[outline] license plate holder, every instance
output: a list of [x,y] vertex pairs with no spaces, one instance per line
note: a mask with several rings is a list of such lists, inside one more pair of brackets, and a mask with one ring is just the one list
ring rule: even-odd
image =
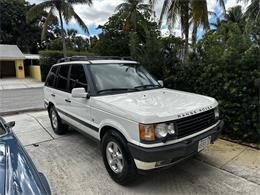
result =
[[208,136],[208,137],[201,139],[198,143],[198,152],[202,151],[203,150],[209,146],[211,142],[211,136]]

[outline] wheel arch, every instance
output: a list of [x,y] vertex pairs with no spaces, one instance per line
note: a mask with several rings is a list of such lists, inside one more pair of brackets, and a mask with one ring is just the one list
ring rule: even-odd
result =
[[127,141],[129,141],[129,136],[125,129],[119,124],[104,123],[100,128],[99,133],[99,137],[101,141],[106,132],[110,131],[108,130],[113,130],[117,132]]

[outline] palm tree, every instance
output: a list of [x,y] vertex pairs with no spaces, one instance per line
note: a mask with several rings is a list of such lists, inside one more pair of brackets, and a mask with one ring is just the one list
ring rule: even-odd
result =
[[[260,4],[259,0],[251,0],[250,4],[249,4],[245,13],[244,12],[244,16],[254,20],[255,21],[257,21],[258,17],[260,17]],[[248,0],[237,0],[240,1],[244,1],[246,4],[250,1]]]
[[42,40],[44,40],[46,36],[47,30],[49,25],[53,22],[56,17],[55,15],[55,11],[59,12],[58,13],[59,18],[60,22],[61,32],[63,47],[63,53],[65,58],[67,55],[66,45],[65,40],[65,33],[64,29],[63,18],[67,24],[73,17],[75,19],[84,31],[88,34],[89,34],[87,26],[74,10],[73,5],[82,4],[88,4],[89,6],[92,4],[92,0],[45,0],[45,1],[38,4],[34,6],[27,12],[27,17],[26,15],[27,22],[30,22],[46,9],[49,9],[49,11],[43,26],[41,37]]
[[[159,21],[159,25],[161,26],[162,21],[165,15],[167,18],[167,23],[171,28],[176,22],[178,17],[180,18],[180,22],[182,31],[184,35],[185,41],[185,54],[187,54],[189,41],[189,30],[192,23],[193,29],[192,35],[193,45],[196,41],[197,29],[201,24],[205,31],[209,30],[208,14],[207,1],[205,0],[164,0]],[[217,0],[217,1],[222,8],[225,13],[225,1],[223,0]],[[153,3],[157,2],[155,0],[151,0],[152,4]]]
[[152,5],[143,3],[143,0],[124,0],[126,1],[122,3],[116,7],[116,11],[118,11],[123,19],[125,20],[124,27],[123,27],[125,31],[129,31],[133,30],[135,33],[137,30],[138,25],[140,26],[145,21],[144,19],[144,15],[142,15],[146,13],[150,14],[152,11],[151,6]]

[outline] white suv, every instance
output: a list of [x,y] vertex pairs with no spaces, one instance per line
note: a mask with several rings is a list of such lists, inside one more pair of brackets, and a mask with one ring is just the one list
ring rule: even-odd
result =
[[105,166],[112,179],[121,184],[125,184],[139,172],[172,165],[197,153],[215,141],[223,126],[223,121],[219,120],[218,104],[216,100],[210,97],[164,88],[162,82],[157,81],[140,65],[134,61],[112,57],[108,58],[71,57],[62,59],[58,64],[53,65],[47,77],[44,89],[45,101],[45,106],[48,110],[50,119],[54,132],[58,134],[66,133],[68,126],[92,137],[100,143]]

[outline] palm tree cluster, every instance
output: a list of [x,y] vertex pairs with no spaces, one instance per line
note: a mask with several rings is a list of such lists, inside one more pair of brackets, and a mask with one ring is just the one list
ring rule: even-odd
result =
[[27,19],[27,22],[30,22],[42,13],[44,10],[49,9],[49,11],[44,23],[42,32],[41,37],[42,41],[43,40],[45,39],[48,27],[54,20],[56,17],[55,13],[58,12],[59,19],[60,21],[61,33],[63,45],[63,49],[64,57],[66,57],[67,53],[65,39],[65,33],[63,20],[63,18],[67,24],[72,18],[74,18],[83,30],[88,34],[89,34],[87,25],[86,25],[80,17],[75,11],[73,7],[73,5],[84,4],[86,4],[90,6],[92,4],[92,0],[45,0],[45,1],[38,4],[34,6],[28,11],[26,19]]
[[[207,0],[164,0],[159,21],[160,26],[161,25],[164,17],[166,16],[167,23],[171,29],[174,26],[178,18],[180,19],[180,23],[182,31],[184,35],[185,41],[185,52],[186,54],[188,50],[189,32],[191,26],[193,27],[192,34],[192,40],[193,46],[196,42],[197,34],[197,30],[200,25],[202,26],[205,31],[209,30],[209,22],[208,15],[212,13],[208,11],[207,4]],[[225,13],[225,1],[223,0],[217,0],[217,1],[222,8],[224,13]],[[157,1],[153,1],[154,4]]]

